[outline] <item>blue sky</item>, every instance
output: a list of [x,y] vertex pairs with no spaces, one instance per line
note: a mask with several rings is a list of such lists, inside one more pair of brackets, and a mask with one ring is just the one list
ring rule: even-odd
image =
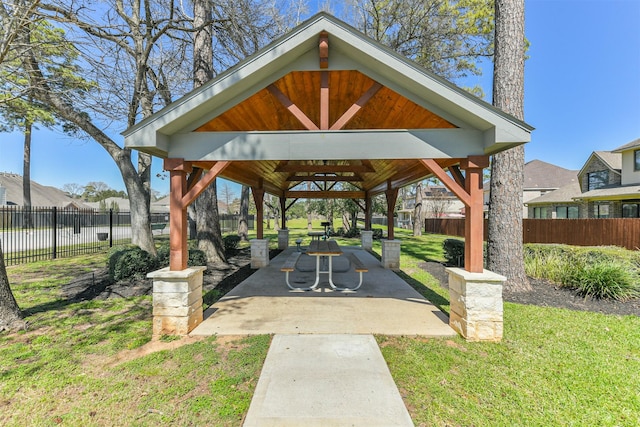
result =
[[[531,44],[525,70],[525,121],[536,128],[525,151],[526,161],[538,159],[570,169],[580,169],[592,151],[613,149],[640,137],[640,18],[640,0],[526,0],[526,34]],[[103,181],[116,190],[125,190],[118,168],[102,147],[90,140],[75,140],[61,134],[40,130],[35,132],[32,145],[32,180],[60,188],[66,183],[77,183],[83,185],[91,181]],[[0,134],[0,171],[22,174],[22,134]],[[485,76],[468,83],[482,85],[490,103],[491,89],[491,65],[485,65]],[[152,187],[163,194],[168,193],[169,182],[153,178]],[[161,160],[155,159],[154,174],[161,171]],[[121,135],[114,135],[117,142],[122,142]]]

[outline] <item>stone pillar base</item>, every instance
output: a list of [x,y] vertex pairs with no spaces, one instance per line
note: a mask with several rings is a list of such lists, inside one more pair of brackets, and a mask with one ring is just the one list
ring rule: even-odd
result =
[[468,341],[489,341],[498,342],[503,338],[503,307],[502,290],[505,277],[485,269],[483,273],[472,273],[460,268],[447,268],[446,270],[449,275],[450,313],[450,326]]
[[390,269],[400,269],[400,240],[382,240],[382,267]]
[[251,268],[256,269],[268,266],[269,264],[269,243],[268,239],[253,239],[250,241],[251,245]]
[[373,236],[373,231],[369,230],[364,230],[360,232],[361,236],[361,244],[363,249],[368,250],[372,250]]
[[200,266],[192,267],[179,271],[171,271],[168,267],[150,273],[146,276],[153,279],[153,336],[170,335],[186,335],[203,321],[202,296],[203,272],[207,267]]
[[278,232],[278,249],[283,250],[287,249],[289,245],[289,230],[287,229],[280,229]]

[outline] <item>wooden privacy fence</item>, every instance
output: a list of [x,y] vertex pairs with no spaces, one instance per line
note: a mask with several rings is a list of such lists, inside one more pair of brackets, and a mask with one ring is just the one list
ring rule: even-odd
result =
[[[610,219],[523,219],[523,243],[556,243],[580,246],[605,246],[612,245],[634,250],[640,249],[640,218],[614,218]],[[425,220],[425,232],[464,237],[464,219],[452,218],[431,218]],[[484,238],[486,241],[488,232],[487,221],[485,219],[484,232]]]

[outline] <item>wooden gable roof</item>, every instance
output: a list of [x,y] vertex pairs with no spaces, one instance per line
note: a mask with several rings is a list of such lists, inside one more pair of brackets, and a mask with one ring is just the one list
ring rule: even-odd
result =
[[320,13],[289,33],[201,87],[124,132],[126,146],[164,158],[180,158],[206,170],[218,161],[232,161],[220,176],[248,185],[263,185],[266,191],[282,196],[305,197],[299,192],[293,193],[293,187],[304,181],[323,183],[317,187],[338,181],[352,182],[358,189],[351,196],[358,197],[409,184],[431,174],[419,159],[435,159],[442,168],[453,167],[466,157],[491,154],[529,141],[532,128],[393,52],[344,23],[324,13]]

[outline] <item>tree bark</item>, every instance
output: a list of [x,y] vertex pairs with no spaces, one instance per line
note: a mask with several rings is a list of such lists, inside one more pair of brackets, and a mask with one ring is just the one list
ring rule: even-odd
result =
[[248,186],[243,185],[241,190],[240,211],[238,229],[238,234],[241,238],[242,242],[248,240],[248,227],[249,205],[249,190],[250,190]]
[[[488,228],[488,269],[505,276],[507,280],[504,287],[513,291],[527,291],[531,289],[524,269],[522,227],[523,210],[524,144],[494,155],[491,172],[490,201]],[[524,0],[495,0],[495,42],[493,103],[497,107],[519,119],[524,120],[524,66],[525,54],[524,17]]]
[[12,293],[6,270],[2,248],[2,242],[0,239],[0,331],[21,329],[25,327],[25,323],[22,317],[21,311]]
[[422,236],[423,216],[423,203],[422,184],[418,183],[416,186],[416,192],[414,212],[413,229],[413,236]]
[[[217,188],[215,180],[199,195],[194,204],[196,231],[196,237],[198,241],[198,248],[204,251],[209,262],[216,264],[227,264],[219,218],[217,198]],[[193,66],[194,88],[198,88],[208,81],[213,77],[213,61],[212,30],[211,25],[204,25],[211,20],[211,3],[207,0],[194,0],[193,28],[201,28],[194,34],[194,61]]]
[[25,212],[23,217],[24,221],[23,227],[28,229],[33,228],[33,219],[31,209],[32,205],[31,201],[30,170],[31,148],[32,130],[33,124],[27,119],[25,123],[24,134],[23,165],[23,204]]

